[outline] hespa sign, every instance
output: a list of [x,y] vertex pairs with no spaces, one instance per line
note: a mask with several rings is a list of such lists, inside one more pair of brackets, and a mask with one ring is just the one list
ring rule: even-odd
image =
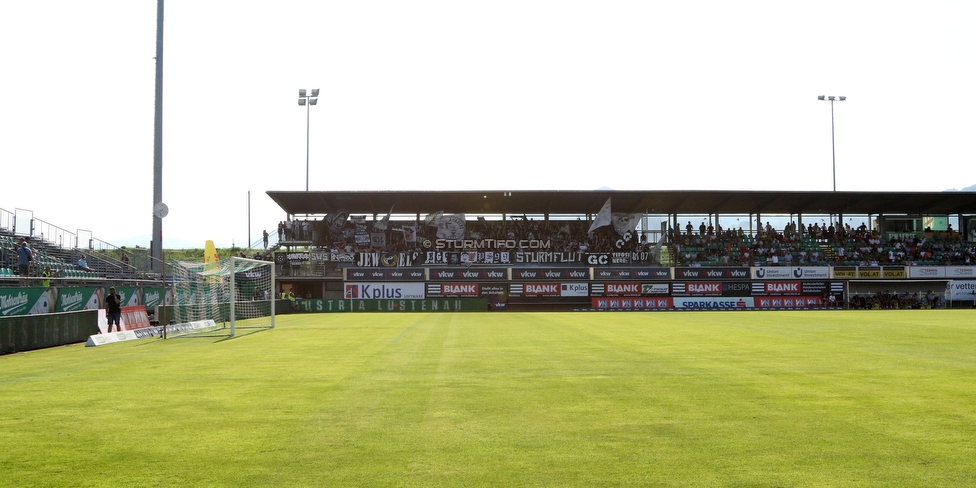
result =
[[346,283],[344,289],[344,298],[349,299],[425,299],[425,283]]

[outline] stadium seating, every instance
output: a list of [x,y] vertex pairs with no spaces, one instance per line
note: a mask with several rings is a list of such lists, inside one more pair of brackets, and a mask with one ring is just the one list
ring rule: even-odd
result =
[[[770,231],[762,230],[754,235],[733,230],[711,233],[680,233],[667,243],[668,260],[661,263],[679,266],[814,266],[923,265],[971,265],[976,263],[976,248],[957,234],[936,233],[924,239],[914,237],[886,242],[871,231],[853,229],[836,224],[827,226],[813,225],[805,232],[795,226]],[[645,251],[654,243],[640,243],[635,238],[620,248],[619,237],[611,226],[601,227],[592,234],[588,233],[589,221],[538,221],[515,219],[502,221],[467,221],[466,239],[540,239],[550,241],[554,250],[573,252],[584,248],[589,252]],[[327,229],[318,229],[322,221],[308,221],[307,226],[315,244],[336,250],[351,246],[354,251],[376,251],[369,245],[359,247],[342,238],[335,238]],[[388,233],[389,242],[381,251],[394,252],[418,250],[418,243],[405,243],[400,232]],[[286,232],[282,242],[300,244],[308,239],[307,235],[299,236]],[[431,227],[417,226],[418,237],[433,239]],[[870,238],[880,242],[869,249],[864,245]],[[347,236],[354,232],[354,224],[347,223]]]

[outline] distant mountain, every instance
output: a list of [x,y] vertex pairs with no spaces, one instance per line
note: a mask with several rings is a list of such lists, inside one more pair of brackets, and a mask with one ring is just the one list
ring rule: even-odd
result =
[[971,192],[976,191],[976,184],[963,188],[960,190],[952,189],[946,191],[958,191]]

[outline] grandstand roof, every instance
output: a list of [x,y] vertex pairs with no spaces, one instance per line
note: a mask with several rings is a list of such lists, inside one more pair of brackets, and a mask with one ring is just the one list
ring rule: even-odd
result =
[[488,214],[596,214],[610,197],[613,212],[664,214],[798,214],[976,214],[976,192],[794,192],[772,191],[631,191],[597,190],[591,191],[328,191],[321,192],[287,191],[267,191],[268,195],[288,214],[326,214],[341,210],[356,214],[386,214],[392,208],[396,214],[425,214],[434,212]]

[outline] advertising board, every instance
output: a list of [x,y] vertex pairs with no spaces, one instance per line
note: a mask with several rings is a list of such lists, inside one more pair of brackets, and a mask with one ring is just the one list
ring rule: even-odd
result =
[[976,280],[954,280],[949,287],[949,295],[948,299],[952,301],[967,301],[976,303]]
[[779,266],[777,267],[755,267],[751,268],[751,278],[759,280],[795,280],[818,279],[830,279],[830,267],[797,267]]
[[317,299],[303,300],[300,306],[302,311],[327,313],[334,312],[462,312],[466,311],[483,312],[488,310],[487,300],[483,298],[469,299],[453,298],[451,299],[432,299],[374,300],[359,300]]
[[424,283],[364,283],[348,282],[344,284],[344,298],[349,299],[390,299],[394,300],[403,299],[421,299],[425,298],[425,287]]
[[684,268],[678,267],[674,269],[674,279],[687,280],[705,280],[728,279],[748,279],[750,275],[750,268],[717,268],[695,267]]
[[431,268],[429,271],[431,281],[463,281],[486,280],[508,280],[508,269],[504,268],[478,268],[474,269],[464,268]]
[[449,282],[445,283],[427,283],[427,298],[448,297],[473,298],[507,294],[507,285],[503,283],[456,283]]
[[749,282],[734,282],[707,281],[703,282],[677,282],[672,284],[672,296],[711,296],[742,297],[749,296],[751,291],[751,286]]
[[602,310],[668,310],[673,308],[673,303],[671,297],[661,297],[657,298],[645,297],[644,298],[638,297],[634,298],[626,297],[603,297],[599,298],[592,298],[591,303],[591,308]]
[[770,297],[758,297],[755,299],[757,308],[791,309],[814,308],[823,306],[823,301],[821,297],[811,296],[772,296]]
[[512,279],[517,281],[552,280],[585,280],[589,279],[589,270],[585,268],[524,268],[522,269],[512,269]]
[[594,279],[629,279],[652,280],[671,280],[671,268],[653,267],[655,268],[597,268],[593,270]]
[[754,299],[751,297],[727,298],[695,297],[683,298],[675,297],[673,300],[675,309],[693,309],[697,310],[720,309],[744,309],[754,307]]
[[366,268],[344,268],[345,280],[356,281],[424,281],[426,276],[423,268],[415,268],[411,269],[405,268],[392,268],[388,269]]

